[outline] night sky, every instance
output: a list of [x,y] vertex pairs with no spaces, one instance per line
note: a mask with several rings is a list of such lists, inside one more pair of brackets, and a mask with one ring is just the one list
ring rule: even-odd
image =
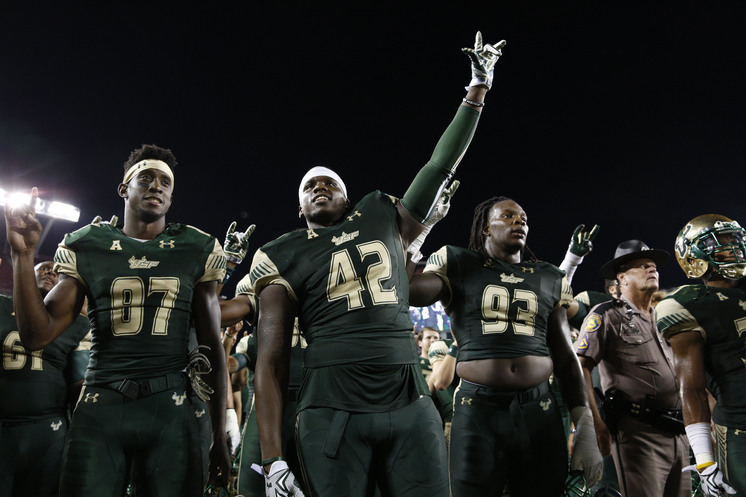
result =
[[[308,167],[325,164],[344,177],[352,201],[377,188],[399,197],[427,159],[464,95],[470,77],[469,62],[459,49],[473,45],[475,31],[481,30],[487,43],[507,39],[477,133],[455,176],[462,182],[448,217],[433,230],[424,247],[425,255],[448,243],[466,246],[474,205],[494,195],[511,196],[529,215],[529,245],[539,258],[560,264],[573,229],[580,223],[601,225],[594,249],[576,275],[573,289],[602,289],[597,268],[610,259],[619,241],[638,237],[653,247],[671,251],[677,231],[694,215],[716,212],[746,223],[743,187],[746,120],[746,3],[738,1],[692,2],[404,2],[400,4],[364,2],[321,2],[225,5],[215,2],[163,7],[132,2],[22,2],[0,8],[0,187],[10,190],[38,187],[43,198],[73,203],[82,209],[80,223],[56,221],[40,252],[50,257],[64,233],[81,227],[97,215],[122,214],[123,202],[115,193],[128,152],[146,142],[170,148],[178,159],[173,206],[166,219],[191,224],[222,238],[230,221],[257,225],[250,251],[301,224],[297,214],[297,184]],[[662,288],[687,282],[674,260],[660,272]],[[248,272],[248,260],[236,275]]]

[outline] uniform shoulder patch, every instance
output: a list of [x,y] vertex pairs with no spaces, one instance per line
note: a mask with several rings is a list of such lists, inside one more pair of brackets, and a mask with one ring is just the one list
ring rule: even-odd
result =
[[[596,332],[600,327],[602,323],[601,315],[596,314],[591,314],[586,318],[586,323],[584,329],[586,332],[591,333]],[[587,343],[586,346],[587,348]]]

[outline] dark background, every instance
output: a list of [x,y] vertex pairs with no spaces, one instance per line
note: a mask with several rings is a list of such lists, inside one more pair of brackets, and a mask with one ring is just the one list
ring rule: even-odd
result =
[[[601,290],[598,268],[611,258],[618,242],[636,237],[670,252],[679,229],[695,215],[716,212],[746,222],[743,189],[744,130],[746,126],[746,3],[738,1],[692,2],[430,2],[384,2],[242,4],[143,4],[135,2],[21,2],[0,7],[0,187],[10,190],[39,187],[42,198],[69,202],[82,208],[80,223],[56,221],[40,251],[50,258],[64,233],[82,227],[95,216],[122,215],[122,201],[115,193],[129,152],[144,142],[171,148],[177,158],[174,203],[167,220],[189,223],[222,238],[230,221],[257,225],[250,250],[302,224],[297,216],[297,186],[308,167],[325,164],[343,175],[352,201],[377,188],[400,197],[429,154],[460,103],[470,76],[469,63],[459,48],[473,45],[475,31],[481,30],[487,43],[508,40],[476,136],[456,175],[462,182],[450,213],[431,234],[422,250],[426,255],[446,243],[466,245],[474,206],[492,195],[508,195],[520,203],[529,214],[529,245],[539,257],[559,265],[576,224],[601,225],[594,249],[576,275],[573,288]],[[662,270],[662,288],[687,282],[674,261]],[[248,260],[231,283],[248,271]]]

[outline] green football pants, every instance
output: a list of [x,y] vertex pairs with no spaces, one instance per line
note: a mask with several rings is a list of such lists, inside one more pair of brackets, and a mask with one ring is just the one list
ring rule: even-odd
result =
[[60,493],[61,497],[123,496],[131,477],[139,497],[201,497],[206,481],[208,455],[204,450],[210,443],[203,438],[210,435],[210,420],[205,404],[195,397],[190,396],[185,378],[183,385],[144,397],[131,399],[110,388],[86,387],[83,392],[73,415],[64,454]]
[[409,497],[449,497],[446,449],[441,418],[430,397],[425,396],[408,405],[394,411],[375,413],[359,413],[340,411],[329,408],[311,408],[301,411],[298,416],[297,436],[303,474],[312,497],[336,496],[357,497],[372,495],[377,485],[382,496]]

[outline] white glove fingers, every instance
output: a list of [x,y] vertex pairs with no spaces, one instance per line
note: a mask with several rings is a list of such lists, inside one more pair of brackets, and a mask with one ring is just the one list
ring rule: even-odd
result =
[[483,46],[483,43],[481,31],[477,31],[475,38],[475,41],[474,50],[478,52],[478,51],[482,50]]
[[460,185],[460,181],[458,180],[454,180],[447,190],[444,192],[449,200],[454,194]]

